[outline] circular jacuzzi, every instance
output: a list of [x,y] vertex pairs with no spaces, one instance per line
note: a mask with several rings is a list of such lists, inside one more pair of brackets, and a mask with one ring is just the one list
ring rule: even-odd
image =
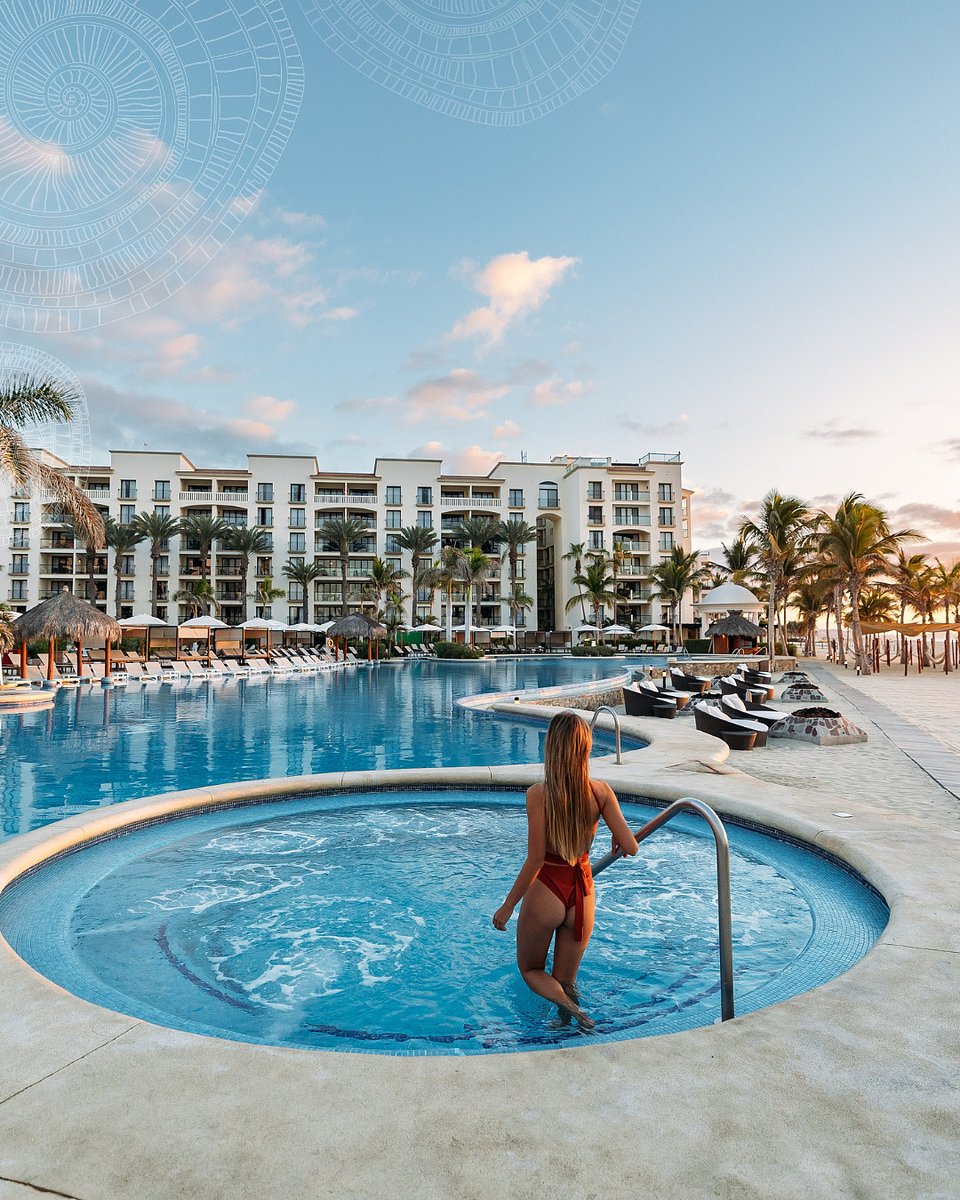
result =
[[[598,1023],[590,1035],[556,1021],[556,1010],[527,990],[515,968],[513,931],[497,933],[490,922],[524,859],[526,836],[523,796],[514,789],[323,792],[200,810],[135,825],[45,861],[0,892],[0,934],[30,966],[77,996],[125,1014],[186,1031],[261,1044],[395,1054],[467,1054],[536,1049],[673,1032],[715,1022],[720,1015],[714,841],[707,826],[695,816],[681,816],[643,843],[636,858],[615,863],[597,879],[597,922],[579,977],[583,1006]],[[765,830],[726,823],[730,838],[736,1006],[738,1016],[808,990],[844,972],[872,947],[886,924],[889,910],[875,891],[837,861]],[[635,829],[656,810],[624,796],[623,809]]]

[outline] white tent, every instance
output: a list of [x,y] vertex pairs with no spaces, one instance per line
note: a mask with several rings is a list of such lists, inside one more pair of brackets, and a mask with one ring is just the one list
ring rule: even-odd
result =
[[141,628],[145,629],[155,627],[167,627],[168,623],[150,614],[134,614],[136,615],[120,620],[118,624],[126,628]]
[[182,623],[178,628],[182,630],[194,631],[216,629],[224,629],[229,627],[226,623],[215,617],[208,614],[204,614],[190,619]]

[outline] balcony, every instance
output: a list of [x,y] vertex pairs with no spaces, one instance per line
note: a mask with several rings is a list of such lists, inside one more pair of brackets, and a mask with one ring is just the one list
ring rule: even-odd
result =
[[487,497],[449,497],[441,495],[439,504],[442,509],[454,508],[459,509],[490,509],[501,510],[502,502],[499,498]]
[[212,491],[182,491],[178,493],[178,498],[181,503],[196,504],[213,504],[215,493]]
[[110,502],[111,494],[109,487],[88,487],[82,489],[85,495],[90,499],[94,501]]
[[29,566],[25,565],[22,569],[17,568],[12,565],[9,569],[9,574],[13,576],[25,576],[29,574]]
[[16,537],[16,536],[9,539],[9,546],[13,549],[20,549],[25,550],[30,548],[30,537]]

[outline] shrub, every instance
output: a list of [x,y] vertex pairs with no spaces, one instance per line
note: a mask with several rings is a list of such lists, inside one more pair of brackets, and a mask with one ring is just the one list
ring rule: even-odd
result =
[[469,645],[453,642],[439,641],[435,643],[434,650],[437,658],[456,659],[478,659],[483,657],[483,651],[476,647]]
[[614,656],[616,652],[613,647],[605,646],[598,646],[584,645],[571,648],[571,655],[582,657],[607,657]]
[[687,652],[693,654],[697,654],[710,653],[712,649],[712,639],[686,639],[683,644]]

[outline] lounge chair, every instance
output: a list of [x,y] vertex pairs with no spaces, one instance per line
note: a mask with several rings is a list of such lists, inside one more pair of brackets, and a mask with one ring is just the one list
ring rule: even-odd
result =
[[242,666],[238,661],[230,659],[223,659],[222,665],[228,677],[241,678],[247,678],[250,673],[248,669]]
[[691,675],[676,668],[671,668],[667,677],[672,687],[676,690],[690,692],[696,694],[702,694],[708,690],[712,682],[711,678]]
[[192,678],[199,679],[207,679],[211,678],[211,672],[208,671],[205,666],[198,661],[194,660],[185,660],[184,665],[188,673]]
[[151,661],[147,661],[143,666],[143,670],[147,679],[161,683],[165,683],[174,682],[169,672],[165,672],[159,662]]
[[648,683],[626,685],[623,689],[623,696],[626,715],[674,719],[678,711],[677,701],[664,695],[656,686]]
[[720,708],[728,716],[735,720],[741,720],[755,721],[765,726],[768,730],[785,718],[788,714],[775,709],[762,707],[748,709],[738,695],[728,695],[723,697],[720,702]]
[[673,700],[676,704],[678,711],[682,711],[690,701],[694,693],[673,688],[669,684],[666,678],[659,685],[655,685],[652,681],[647,681],[647,687],[651,688],[655,687],[660,696]]
[[766,688],[749,684],[737,675],[729,677],[721,677],[718,681],[718,686],[722,696],[727,695],[738,695],[747,708],[764,706],[770,697]]
[[765,745],[767,736],[766,727],[761,723],[748,720],[736,720],[724,713],[718,706],[707,703],[701,703],[694,708],[695,723],[698,730],[719,738],[725,742],[732,750],[751,750]]
[[56,661],[53,662],[52,673],[49,668],[50,661],[48,655],[38,654],[37,657],[46,682],[51,682],[59,686],[78,686],[81,681],[80,676],[70,672],[62,673],[58,667]]

